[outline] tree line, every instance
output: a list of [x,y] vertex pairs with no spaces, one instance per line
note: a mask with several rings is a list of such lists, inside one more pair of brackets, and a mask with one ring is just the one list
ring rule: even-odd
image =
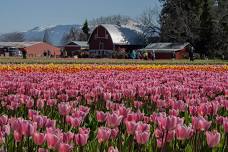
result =
[[162,4],[162,9],[160,15],[160,42],[190,42],[195,48],[198,53],[200,53],[201,57],[205,56],[211,57],[215,57],[224,54],[228,54],[228,0],[188,0],[190,1],[184,0],[160,0]]

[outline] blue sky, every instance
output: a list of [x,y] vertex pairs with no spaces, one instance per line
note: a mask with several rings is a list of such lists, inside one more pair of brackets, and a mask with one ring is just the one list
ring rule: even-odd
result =
[[0,26],[0,33],[3,33],[15,31],[21,31],[30,29],[37,26],[47,25],[68,24],[81,24],[86,18],[91,19],[102,16],[114,15],[118,14],[125,15],[132,17],[136,17],[140,15],[144,9],[150,7],[159,6],[158,0],[0,0],[0,17],[1,21]]

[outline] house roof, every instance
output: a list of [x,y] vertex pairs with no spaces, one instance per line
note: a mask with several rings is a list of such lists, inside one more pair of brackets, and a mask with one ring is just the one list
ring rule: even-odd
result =
[[[124,25],[118,26],[120,25],[106,24],[102,24],[98,26],[100,26],[104,27],[107,30],[111,37],[113,42],[113,44],[122,45],[144,45],[144,40],[142,36],[142,31],[138,28],[130,26]],[[96,28],[95,29],[96,31]]]
[[169,52],[178,51],[184,48],[189,45],[191,44],[187,42],[185,43],[153,43],[147,46],[144,50],[154,50],[156,52]]
[[70,42],[66,45],[70,45],[74,44],[80,46],[82,48],[89,48],[88,42],[86,41],[74,41]]
[[0,47],[8,47],[23,48],[27,47],[37,44],[42,43],[44,42],[0,42]]

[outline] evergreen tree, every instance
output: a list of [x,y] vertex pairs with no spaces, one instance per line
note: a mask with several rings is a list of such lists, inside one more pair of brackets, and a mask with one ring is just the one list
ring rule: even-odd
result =
[[87,36],[87,41],[89,37],[89,32],[90,30],[88,26],[88,21],[86,19],[83,25],[82,30]]
[[212,20],[211,9],[209,0],[204,0],[203,8],[202,9],[202,13],[200,19],[201,20],[200,27],[200,53],[202,57],[202,54],[210,55],[214,54],[213,53],[212,50],[211,50],[213,46],[210,46],[210,45],[213,40],[212,41],[213,31],[213,24]]
[[182,0],[162,0],[163,6],[163,8],[161,12],[160,19],[161,32],[160,37],[161,35],[161,41],[178,42],[187,42],[191,34],[191,29],[190,29],[188,24],[187,23],[187,14],[185,9],[184,11],[184,4]]

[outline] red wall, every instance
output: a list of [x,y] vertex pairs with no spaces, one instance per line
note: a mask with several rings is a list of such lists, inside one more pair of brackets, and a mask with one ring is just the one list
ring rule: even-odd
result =
[[188,56],[188,50],[185,48],[177,52],[176,53],[176,59],[184,59],[185,56]]
[[23,49],[27,52],[27,56],[30,57],[38,57],[43,56],[43,54],[46,50],[46,53],[49,49],[51,51],[51,55],[55,56],[59,56],[61,54],[60,49],[60,48],[55,47],[49,44],[45,43],[41,42],[43,43],[39,43],[25,48]]
[[[155,55],[157,60],[158,59],[172,59],[173,55],[172,57],[172,53],[157,53]],[[185,48],[181,50],[176,52],[176,59],[184,59],[185,56],[188,55],[188,52],[186,48]]]
[[[99,46],[100,42],[103,42],[104,44],[104,50],[113,50],[113,43],[111,37],[104,27],[100,26],[98,26],[94,31],[91,36],[89,42],[89,46],[90,50],[99,50]],[[108,33],[108,38],[105,37],[105,30],[107,35]],[[98,32],[98,37],[96,37],[96,36]]]

